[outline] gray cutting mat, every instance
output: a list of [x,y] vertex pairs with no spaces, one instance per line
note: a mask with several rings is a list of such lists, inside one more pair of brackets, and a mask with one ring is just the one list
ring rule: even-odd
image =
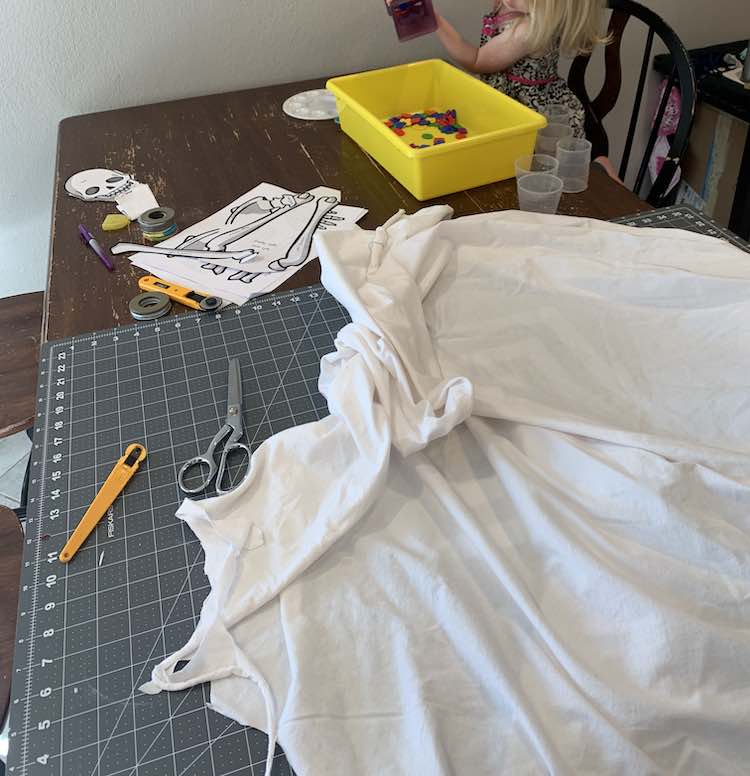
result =
[[[317,389],[320,357],[333,350],[334,335],[349,321],[345,310],[318,285],[301,291],[275,295],[219,315],[197,314],[126,327],[45,345],[42,353],[25,553],[23,563],[12,698],[9,770],[13,776],[257,776],[263,773],[267,739],[261,733],[240,726],[207,709],[208,687],[147,697],[133,689],[149,677],[154,664],[183,645],[192,633],[209,586],[202,570],[203,553],[196,538],[173,516],[182,497],[175,484],[180,464],[205,448],[224,418],[228,358],[240,356],[245,397],[245,428],[253,449],[275,432],[324,416],[328,411]],[[68,568],[57,563],[56,556],[125,447],[134,440],[146,444],[150,456],[108,516]],[[725,237],[746,250],[748,246],[690,208],[676,207],[620,220],[634,225],[679,227]],[[292,772],[279,751],[273,774],[287,776]]]
[[[200,544],[174,514],[183,497],[176,485],[176,473],[183,462],[205,449],[225,417],[228,359],[237,355],[242,366],[246,434],[253,450],[274,433],[327,415],[326,402],[317,390],[320,358],[333,350],[334,336],[349,320],[345,311],[320,285],[300,291],[276,295],[218,315],[194,314],[87,335],[46,345],[42,352],[25,550],[23,563],[12,698],[9,772],[15,776],[57,775],[74,776],[222,776],[264,773],[267,739],[261,733],[240,726],[207,709],[208,687],[148,697],[133,689],[149,678],[152,666],[189,640],[208,589]],[[107,516],[68,567],[55,558],[128,443],[145,443],[150,455]],[[292,773],[280,752],[273,773],[278,776]]]
[[616,219],[612,222],[630,226],[660,228],[678,228],[724,239],[742,250],[750,251],[750,245],[711,218],[689,206],[679,205]]

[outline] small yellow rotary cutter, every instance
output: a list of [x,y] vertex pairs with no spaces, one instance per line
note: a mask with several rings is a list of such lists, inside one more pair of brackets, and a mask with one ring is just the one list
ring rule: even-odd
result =
[[125,453],[116,464],[107,479],[61,552],[58,559],[63,563],[69,563],[100,521],[108,509],[124,489],[147,456],[147,449],[141,444],[132,444],[126,449]]
[[223,302],[220,298],[203,294],[197,291],[169,283],[154,276],[144,276],[139,279],[139,286],[143,292],[153,292],[165,294],[172,300],[192,309],[209,312],[217,310],[222,306]]

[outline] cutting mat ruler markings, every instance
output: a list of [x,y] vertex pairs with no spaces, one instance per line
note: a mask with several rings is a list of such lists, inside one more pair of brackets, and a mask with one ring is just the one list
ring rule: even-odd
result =
[[[151,667],[190,638],[209,587],[203,572],[203,551],[191,531],[173,516],[183,496],[176,487],[176,473],[183,462],[204,449],[225,418],[228,358],[241,358],[246,436],[254,451],[267,437],[291,426],[316,420],[328,414],[325,401],[317,390],[320,358],[333,350],[335,334],[349,321],[346,311],[320,286],[270,297],[225,313],[190,315],[88,335],[46,345],[42,351],[25,552],[23,561],[11,713],[9,772],[15,775],[140,776],[222,776],[263,773],[267,739],[207,709],[208,687],[150,697],[133,690],[150,676]],[[57,555],[121,453],[133,441],[147,445],[150,457],[68,567],[58,563]],[[279,753],[273,774],[291,774],[283,754]]]
[[[222,314],[196,314],[136,325],[47,344],[42,352],[25,551],[23,560],[10,725],[9,773],[17,776],[257,776],[263,772],[267,738],[257,731],[242,727],[208,709],[208,687],[146,697],[135,690],[157,662],[183,645],[192,633],[208,589],[200,543],[174,515],[182,496],[175,484],[180,464],[205,448],[225,416],[227,361],[235,355],[242,360],[246,435],[253,449],[277,431],[326,416],[327,408],[317,389],[320,357],[333,350],[335,335],[349,320],[346,312],[320,285],[300,291],[274,295]],[[69,567],[59,563],[56,556],[117,459],[130,442],[142,442],[149,449],[149,458]],[[674,207],[618,220],[636,226],[670,226],[719,236],[748,251],[747,244],[690,207]],[[275,760],[274,776],[292,774],[281,752]]]
[[711,218],[689,206],[679,205],[612,220],[616,223],[639,227],[664,228],[677,228],[727,240],[733,245],[745,251],[750,252],[750,245]]

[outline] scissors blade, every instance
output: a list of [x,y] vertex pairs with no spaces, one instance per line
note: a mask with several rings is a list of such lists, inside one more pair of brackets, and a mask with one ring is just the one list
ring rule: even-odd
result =
[[233,359],[229,361],[228,377],[227,412],[226,423],[232,427],[234,431],[231,439],[235,441],[241,437],[243,433],[242,418],[242,393],[241,372],[239,359]]

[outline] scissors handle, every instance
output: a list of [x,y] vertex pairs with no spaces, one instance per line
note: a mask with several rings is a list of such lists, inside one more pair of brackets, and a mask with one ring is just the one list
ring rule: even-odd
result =
[[[236,442],[230,440],[225,446],[221,454],[216,481],[216,490],[219,495],[224,495],[235,490],[244,479],[249,471],[251,452],[248,446],[242,443]],[[247,468],[245,475],[241,481],[234,485],[230,484],[230,488],[224,488],[224,480],[227,470],[227,463],[229,455],[237,451],[243,451],[247,456]]]
[[[205,491],[218,471],[218,467],[213,457],[201,456],[196,456],[185,463],[180,470],[178,476],[178,483],[181,490],[188,494],[196,494]],[[191,487],[187,485],[185,480],[187,473],[197,467],[207,468],[206,474],[197,486]]]
[[[209,486],[219,468],[215,460],[215,452],[216,448],[227,435],[233,434],[233,428],[226,423],[213,438],[205,454],[197,456],[187,461],[182,467],[178,475],[178,484],[181,490],[186,493],[192,495],[205,491]],[[197,467],[207,467],[207,473],[198,485],[190,487],[186,484],[185,479],[188,472]]]

